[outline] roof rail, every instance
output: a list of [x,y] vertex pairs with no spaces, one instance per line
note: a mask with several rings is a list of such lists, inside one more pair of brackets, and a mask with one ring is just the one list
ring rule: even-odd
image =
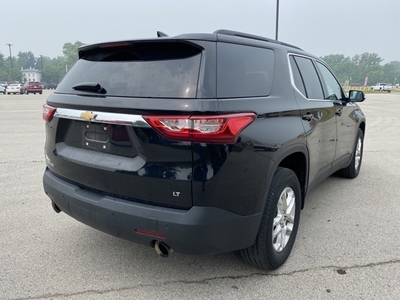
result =
[[294,48],[300,50],[304,50],[298,47],[287,43],[281,42],[276,40],[263,37],[246,33],[228,30],[223,29],[219,29],[219,30],[214,31],[214,34],[219,34],[233,36],[244,38],[252,39],[257,40],[264,41],[281,45]]

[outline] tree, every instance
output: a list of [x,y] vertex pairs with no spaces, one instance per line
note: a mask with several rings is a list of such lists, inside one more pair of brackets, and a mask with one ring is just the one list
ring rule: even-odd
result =
[[[22,81],[22,74],[21,69],[13,65],[13,73],[12,75],[13,81],[20,82]],[[11,73],[8,80],[11,81]]]
[[383,70],[385,74],[386,81],[394,84],[398,84],[400,81],[400,61],[393,61],[388,64],[386,64],[383,66]]
[[0,80],[9,81],[7,82],[16,81],[20,81],[22,77],[22,74],[20,68],[16,63],[17,59],[16,57],[12,57],[13,65],[13,69],[11,73],[11,66],[10,59],[9,57],[5,58],[1,53],[0,55]]
[[7,80],[8,76],[8,73],[6,63],[4,57],[4,56],[1,52],[0,55],[0,81]]
[[369,85],[374,84],[378,82],[397,83],[400,81],[400,61],[393,61],[383,66],[381,64],[383,60],[377,53],[364,53],[360,55],[356,55],[352,58],[346,57],[342,54],[333,54],[322,57],[323,60],[328,63],[339,80],[342,84],[348,80],[350,80],[350,84],[353,83],[363,84],[367,76]]
[[71,43],[65,43],[63,47],[64,61],[65,65],[66,65],[68,70],[73,66],[78,59],[78,48],[83,45],[84,45],[82,42],[78,41],[73,44]]
[[364,53],[360,55],[355,55],[352,60],[356,67],[356,73],[353,78],[352,82],[363,83],[366,77],[368,77],[370,82],[378,82],[380,79],[376,76],[381,76],[380,72],[382,67],[380,64],[383,60],[378,54],[374,53]]
[[36,67],[36,61],[37,61],[33,53],[29,51],[30,52],[19,52],[17,56],[16,62],[16,66],[20,68],[22,67],[23,69],[34,68]]
[[43,57],[43,66],[42,77],[44,82],[49,83],[59,83],[59,82],[65,74],[64,57],[60,56],[59,57],[51,59],[47,57]]
[[354,65],[351,60],[350,57],[346,57],[342,54],[331,54],[333,55],[328,55],[321,58],[330,66],[340,82],[343,83],[347,80],[348,80],[353,76],[354,66]]

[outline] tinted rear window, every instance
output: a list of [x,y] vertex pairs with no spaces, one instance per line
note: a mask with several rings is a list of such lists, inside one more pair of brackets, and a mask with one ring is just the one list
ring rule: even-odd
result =
[[62,82],[58,87],[57,91],[61,93],[78,93],[72,87],[86,82],[99,83],[105,90],[107,96],[117,96],[163,98],[196,98],[197,88],[202,52],[200,47],[187,43],[165,42],[153,43],[140,43],[125,47],[105,48],[92,50],[84,55],[67,74]]
[[269,49],[232,44],[224,43],[218,43],[217,58],[218,63],[217,72],[217,94],[219,98],[238,97],[244,97],[265,96],[269,95],[271,90],[274,70],[274,54],[273,50]]

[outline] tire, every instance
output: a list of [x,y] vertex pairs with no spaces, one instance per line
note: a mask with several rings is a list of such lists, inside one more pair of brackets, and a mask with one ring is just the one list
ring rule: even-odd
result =
[[363,131],[359,128],[358,128],[353,155],[352,159],[349,165],[345,168],[339,171],[339,174],[343,177],[352,179],[357,177],[360,171],[362,161],[363,151],[363,142],[364,136]]
[[[241,257],[249,263],[262,268],[270,270],[276,269],[283,265],[289,256],[294,244],[298,229],[299,223],[301,204],[301,188],[297,176],[292,170],[284,168],[278,168],[272,180],[259,230],[254,244],[248,248],[240,250]],[[290,212],[285,209],[290,207]]]

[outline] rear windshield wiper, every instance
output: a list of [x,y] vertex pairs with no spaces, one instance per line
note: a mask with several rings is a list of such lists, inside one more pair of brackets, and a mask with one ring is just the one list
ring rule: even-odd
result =
[[91,82],[85,82],[83,83],[79,83],[72,87],[75,90],[80,91],[91,92],[95,93],[106,94],[107,92],[99,83]]

